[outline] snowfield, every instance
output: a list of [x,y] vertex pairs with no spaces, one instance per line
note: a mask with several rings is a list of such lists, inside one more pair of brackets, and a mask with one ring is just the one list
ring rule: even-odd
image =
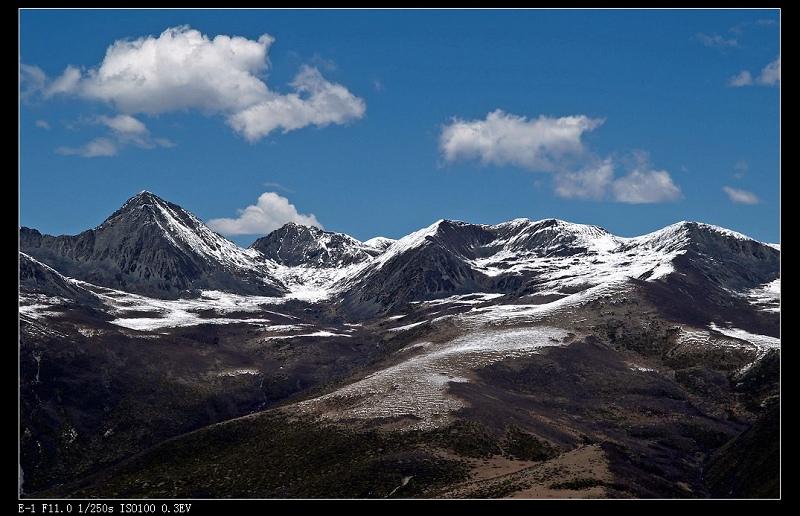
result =
[[543,347],[565,345],[571,336],[567,330],[551,327],[532,327],[503,330],[486,330],[472,333],[443,344],[426,342],[416,343],[398,352],[414,355],[397,365],[377,372],[334,392],[299,403],[301,409],[334,420],[397,418],[410,418],[404,429],[429,429],[448,423],[450,413],[461,408],[463,403],[447,394],[449,382],[467,382],[473,370],[506,358],[527,356],[537,352]]

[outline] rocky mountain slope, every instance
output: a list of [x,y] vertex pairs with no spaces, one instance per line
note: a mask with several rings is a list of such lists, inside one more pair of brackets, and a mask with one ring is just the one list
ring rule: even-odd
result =
[[74,236],[51,236],[20,227],[19,300],[20,497],[27,498],[620,498],[777,498],[780,492],[780,248],[725,229],[696,222],[680,222],[648,235],[621,239],[600,228],[554,220],[515,220],[493,226],[443,220],[399,240],[358,241],[346,235],[288,224],[243,249],[211,231],[189,211],[142,191],[96,228]]
[[269,295],[283,292],[275,280],[262,268],[256,252],[243,249],[209,229],[192,214],[146,191],[133,197],[95,229],[85,231],[78,235],[53,237],[28,228],[21,228],[19,240],[20,250],[42,262],[51,264],[65,275],[96,284],[157,297],[174,297],[190,295],[193,290],[202,289],[232,290],[243,293]]

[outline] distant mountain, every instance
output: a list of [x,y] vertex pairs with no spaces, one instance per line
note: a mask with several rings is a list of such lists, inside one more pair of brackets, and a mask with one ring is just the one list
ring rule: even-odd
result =
[[329,232],[313,227],[288,223],[282,227],[255,241],[249,248],[259,251],[263,256],[280,264],[290,266],[301,266],[325,268],[344,267],[363,262],[381,253],[386,248],[379,245],[371,246],[363,243],[345,234]]
[[237,293],[281,296],[310,284],[341,297],[343,307],[356,316],[373,315],[404,307],[410,303],[457,294],[480,293],[502,294],[510,299],[526,296],[562,297],[619,278],[647,280],[664,279],[714,288],[719,302],[738,292],[775,280],[779,275],[780,250],[725,229],[699,223],[681,222],[648,235],[632,238],[618,238],[602,228],[550,219],[534,222],[523,218],[492,226],[443,220],[399,240],[375,239],[365,244],[349,236],[290,223],[253,242],[246,250],[208,229],[195,215],[148,192],[142,192],[129,200],[98,227],[75,236],[47,236],[27,227],[20,228],[20,251],[68,276],[98,285],[167,298],[185,296],[202,289]]
[[385,252],[342,285],[343,303],[350,310],[359,315],[372,315],[405,306],[412,301],[419,301],[445,295],[483,291],[482,284],[485,276],[471,265],[485,245],[492,241],[492,233],[484,227],[455,221],[441,220],[429,227],[406,236],[387,248]]
[[176,297],[188,295],[194,290],[203,289],[234,291],[248,294],[279,295],[284,292],[278,282],[272,278],[257,252],[243,249],[207,228],[197,217],[177,205],[167,202],[146,190],[130,199],[99,226],[75,236],[44,236],[34,229],[20,228],[19,250],[53,267],[65,275],[100,285],[158,297]]
[[626,252],[655,252],[678,253],[672,262],[685,274],[689,272],[722,288],[735,291],[751,288],[778,278],[780,270],[780,251],[773,246],[759,242],[739,233],[708,224],[684,221],[647,235],[629,240],[619,251]]
[[456,221],[443,220],[398,241],[343,285],[345,304],[359,314],[381,313],[411,302],[452,295],[478,292],[504,295],[508,300],[524,296],[563,297],[609,282],[638,280],[681,283],[694,282],[694,287],[716,298],[719,303],[728,304],[741,293],[780,278],[780,252],[775,248],[725,229],[698,223],[682,222],[651,234],[633,238],[616,237],[602,228],[551,219],[535,222],[523,218],[494,226],[469,224]]
[[[780,251],[772,245],[761,243],[741,234],[716,226],[694,222],[681,222],[644,236],[631,239],[621,249],[622,253],[644,255],[652,253],[655,257],[665,252],[673,271],[657,281],[647,281],[642,284],[643,292],[658,305],[664,315],[695,324],[706,325],[713,323],[724,325],[736,320],[737,326],[758,334],[780,337],[780,319],[765,317],[763,311],[752,311],[754,293],[761,286],[770,284],[780,280]],[[649,279],[649,272],[640,278]]]

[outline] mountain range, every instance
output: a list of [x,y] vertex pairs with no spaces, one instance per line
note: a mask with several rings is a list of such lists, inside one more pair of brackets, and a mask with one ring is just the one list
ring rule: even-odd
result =
[[213,231],[187,210],[145,191],[133,197],[97,227],[73,236],[49,236],[26,226],[19,229],[20,497],[25,498],[631,498],[775,498],[780,497],[780,247],[714,225],[683,221],[639,237],[620,238],[599,227],[556,220],[518,219],[491,226],[444,219],[397,240],[377,238],[364,242],[319,228],[288,224],[242,248]]

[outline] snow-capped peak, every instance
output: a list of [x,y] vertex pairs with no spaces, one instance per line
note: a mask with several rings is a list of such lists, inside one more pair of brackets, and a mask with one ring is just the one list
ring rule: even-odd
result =
[[648,248],[665,252],[673,252],[685,249],[689,245],[705,239],[716,237],[729,238],[743,242],[754,241],[749,237],[740,233],[713,225],[705,223],[686,221],[680,221],[653,232],[637,237],[626,239],[627,245]]

